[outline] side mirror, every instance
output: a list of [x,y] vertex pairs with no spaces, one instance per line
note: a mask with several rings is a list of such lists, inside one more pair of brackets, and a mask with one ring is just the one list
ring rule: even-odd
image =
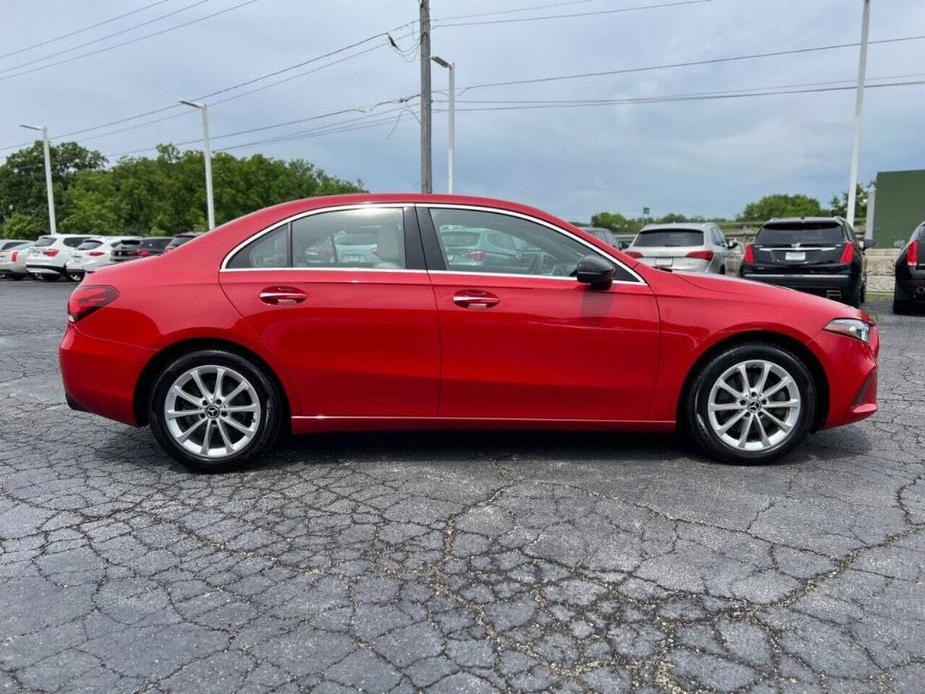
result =
[[588,284],[590,289],[601,290],[605,290],[610,288],[613,282],[613,276],[615,272],[615,268],[610,262],[596,255],[589,255],[581,258],[578,262],[576,269],[577,282]]
[[870,239],[862,239],[861,244],[862,250],[866,250],[875,247],[875,242],[872,238]]
[[726,245],[729,250],[733,250],[739,247],[740,247],[740,243],[736,240],[728,240]]

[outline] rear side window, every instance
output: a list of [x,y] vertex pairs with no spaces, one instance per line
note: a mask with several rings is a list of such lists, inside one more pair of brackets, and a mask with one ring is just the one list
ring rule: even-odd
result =
[[640,232],[633,245],[641,247],[675,247],[698,246],[704,245],[704,236],[702,231],[681,229],[655,229]]
[[838,244],[845,242],[845,236],[842,227],[836,222],[783,222],[766,224],[759,232],[755,242],[764,246],[790,246],[798,243],[803,245]]
[[285,268],[291,266],[289,254],[290,249],[289,238],[289,224],[285,224],[269,232],[252,242],[236,253],[227,264],[227,268],[242,269],[250,268],[255,269]]
[[36,247],[47,247],[53,245],[55,238],[51,236],[42,236],[36,240],[36,241],[33,245]]

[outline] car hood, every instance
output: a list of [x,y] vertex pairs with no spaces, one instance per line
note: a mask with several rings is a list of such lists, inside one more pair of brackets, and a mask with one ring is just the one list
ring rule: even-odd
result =
[[874,322],[870,315],[863,311],[839,302],[791,289],[770,284],[721,275],[710,275],[699,273],[688,273],[674,272],[674,276],[699,289],[738,296],[746,296],[761,301],[774,301],[775,303],[792,305],[796,309],[818,311],[829,315],[833,318],[858,318],[870,323]]

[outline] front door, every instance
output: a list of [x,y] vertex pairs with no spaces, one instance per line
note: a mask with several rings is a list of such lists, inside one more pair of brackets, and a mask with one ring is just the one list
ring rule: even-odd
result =
[[221,273],[221,284],[229,298],[271,353],[282,363],[298,389],[299,409],[294,415],[322,417],[429,417],[436,416],[439,381],[438,325],[434,297],[424,266],[414,211],[397,206],[382,206],[320,211],[282,224],[255,239],[231,257]]
[[442,349],[442,381],[439,413],[443,417],[482,418],[637,421],[646,419],[655,384],[659,354],[659,317],[655,297],[647,285],[631,271],[619,265],[611,290],[592,290],[572,277],[579,257],[600,252],[591,245],[544,222],[517,215],[482,209],[438,206],[418,209],[440,321]]

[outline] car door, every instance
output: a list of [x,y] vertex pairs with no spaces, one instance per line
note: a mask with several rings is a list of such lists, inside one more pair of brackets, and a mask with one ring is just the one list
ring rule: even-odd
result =
[[[440,321],[442,352],[442,375],[439,413],[441,417],[572,420],[645,420],[656,379],[659,351],[659,315],[654,295],[640,277],[617,262],[616,280],[609,290],[592,290],[571,277],[579,258],[591,254],[605,255],[589,244],[548,223],[522,215],[489,208],[436,205],[417,209]],[[441,237],[471,228],[489,229],[513,238],[512,247],[521,250],[521,261],[516,272],[449,262]]]
[[[400,204],[324,209],[281,223],[239,247],[225,261],[219,278],[227,296],[295,383],[300,401],[295,415],[319,417],[431,417],[436,415],[439,380],[438,326],[434,296],[426,273],[413,207],[405,211]],[[373,238],[377,248],[370,254],[335,242],[349,233]]]

